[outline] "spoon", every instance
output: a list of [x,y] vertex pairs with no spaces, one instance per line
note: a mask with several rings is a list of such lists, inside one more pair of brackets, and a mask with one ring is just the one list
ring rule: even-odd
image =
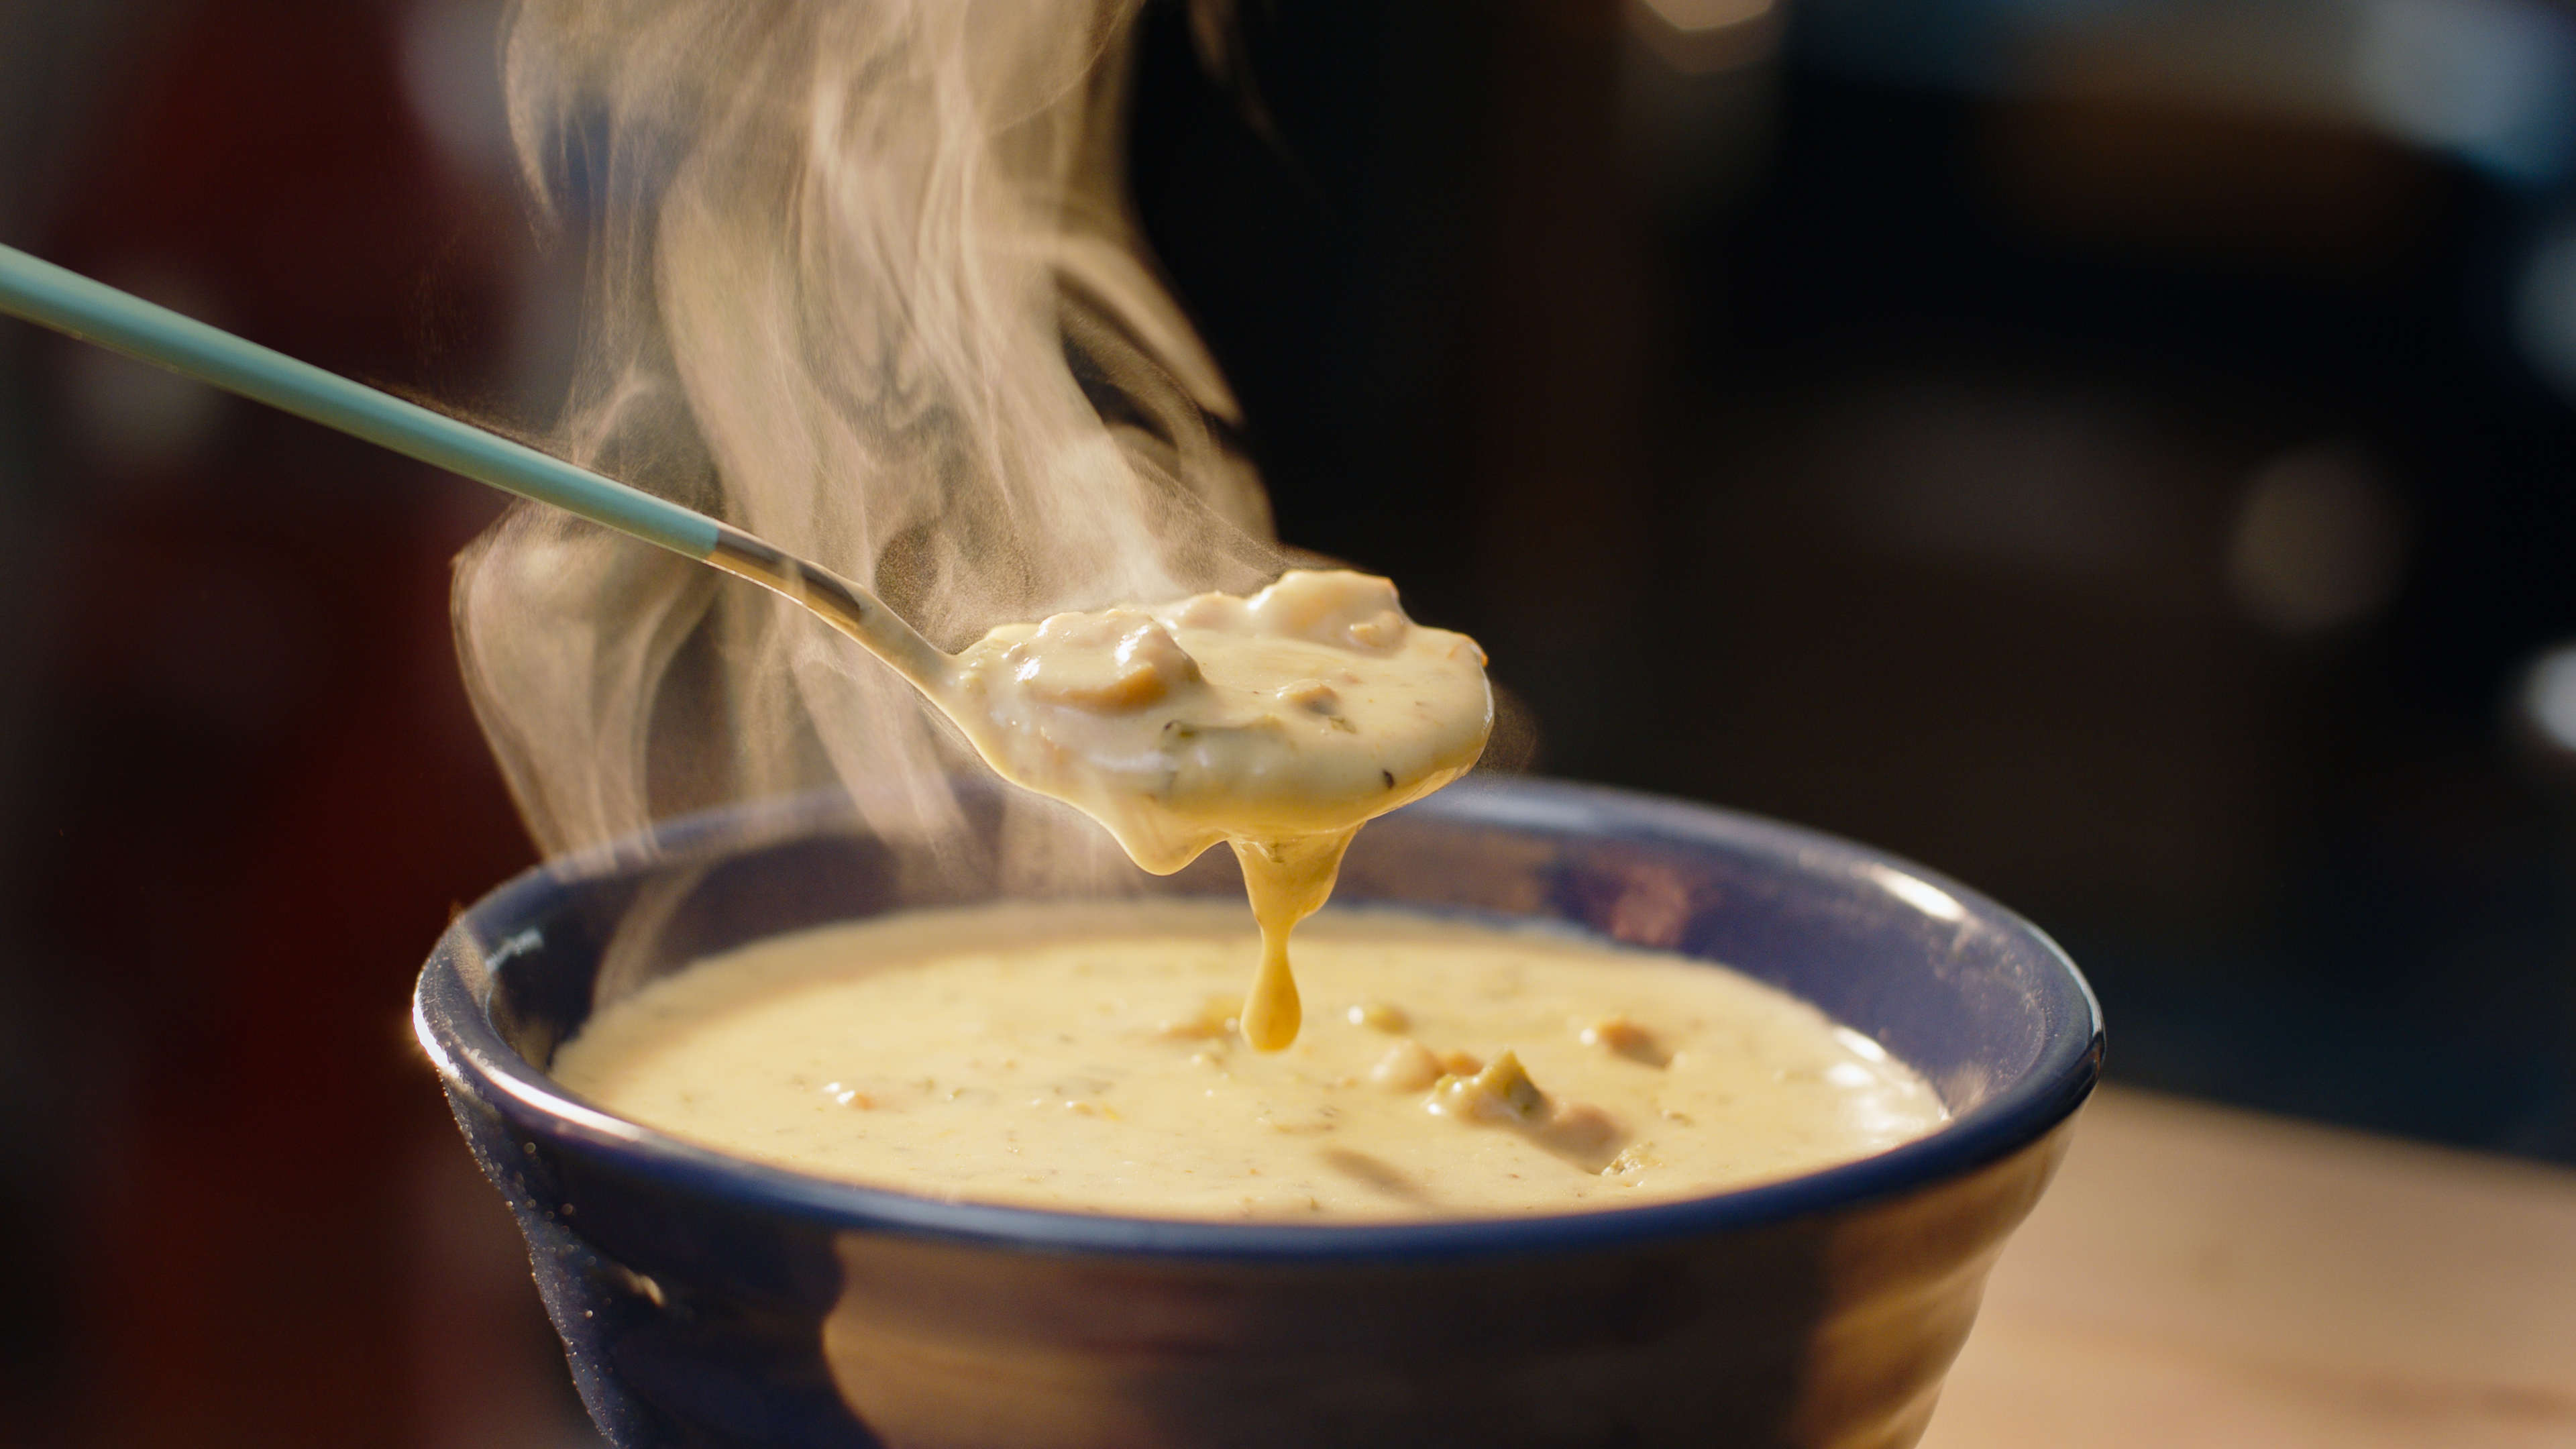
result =
[[1287,934],[1329,896],[1350,837],[1368,820],[1440,788],[1473,766],[1494,718],[1482,651],[1466,636],[1411,623],[1387,580],[1341,571],[1292,571],[1248,599],[1212,593],[1147,608],[1128,606],[998,627],[956,656],[940,650],[864,588],[747,532],[487,431],[333,374],[1,245],[0,310],[208,383],[726,570],[800,604],[893,668],[961,729],[988,764],[1013,783],[1078,807],[1109,830],[1143,869],[1169,875],[1220,839],[1234,847],[1263,937],[1263,961],[1240,1022],[1255,1047],[1277,1051],[1295,1040],[1301,1015],[1287,960]]

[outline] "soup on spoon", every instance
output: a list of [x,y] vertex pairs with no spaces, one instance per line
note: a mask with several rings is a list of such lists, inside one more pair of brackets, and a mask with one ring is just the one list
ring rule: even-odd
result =
[[1494,719],[1483,651],[1468,636],[1412,623],[1389,580],[1347,571],[1292,571],[1250,597],[1210,593],[1151,607],[1123,606],[998,627],[960,653],[940,676],[919,683],[995,770],[1013,783],[1074,805],[1101,823],[1143,869],[1169,875],[1222,839],[1235,849],[1262,938],[1262,960],[1239,1019],[1242,1036],[1259,1050],[1280,1051],[1296,1040],[1302,1013],[1287,954],[1290,931],[1328,898],[1349,841],[1364,822],[1444,787],[1475,764]]

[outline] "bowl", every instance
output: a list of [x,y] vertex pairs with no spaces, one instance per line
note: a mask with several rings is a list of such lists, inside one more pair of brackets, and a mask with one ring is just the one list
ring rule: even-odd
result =
[[[955,1203],[824,1180],[721,1155],[601,1111],[548,1079],[550,1055],[598,1005],[691,960],[768,934],[910,907],[973,903],[1011,894],[983,851],[955,851],[936,867],[866,832],[846,803],[810,799],[716,812],[519,876],[456,919],[420,976],[414,1021],[474,1155],[513,1208],[584,1402],[616,1446],[899,1446],[903,1449],[1153,1449],[1163,1446],[1907,1446],[1923,1431],[1996,1254],[2048,1183],[2100,1066],[2099,1008],[2075,966],[2038,930],[1967,888],[1868,848],[1772,821],[1630,794],[1544,782],[1472,780],[1387,817],[1359,835],[1335,898],[1482,918],[1561,922],[1610,939],[1722,962],[1800,996],[1909,1061],[1939,1088],[1953,1118],[1929,1136],[1826,1171],[1679,1202],[1558,1216],[1341,1226],[1143,1219]],[[1240,879],[1218,853],[1170,879],[1114,871],[1093,892],[1237,895]],[[1005,830],[999,799],[970,790],[968,835]]]

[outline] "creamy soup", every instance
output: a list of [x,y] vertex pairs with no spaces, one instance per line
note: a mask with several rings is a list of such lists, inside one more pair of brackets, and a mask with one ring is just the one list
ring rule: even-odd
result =
[[1861,1157],[1929,1131],[1946,1116],[1933,1090],[1874,1041],[1745,976],[1695,961],[1532,930],[1498,930],[1381,911],[1325,912],[1301,935],[1299,969],[1314,1010],[1292,1048],[1255,1052],[1241,1040],[1237,986],[1255,944],[1237,907],[1159,902],[921,912],[772,938],[697,964],[604,1008],[555,1058],[560,1082],[616,1113],[728,1153],[823,1176],[949,1199],[1152,1216],[1356,1220],[1507,1215],[1606,1208],[1706,1194]]
[[1293,571],[1249,598],[1211,593],[1159,606],[1117,608],[998,627],[922,685],[1005,779],[1075,805],[1101,822],[1144,869],[1168,875],[1221,839],[1236,851],[1264,944],[1253,985],[1240,1010],[1241,1035],[1257,1048],[1279,1050],[1297,1039],[1302,1013],[1287,954],[1290,930],[1327,900],[1348,842],[1364,822],[1440,788],[1474,765],[1493,723],[1482,650],[1467,636],[1410,622],[1389,580],[1345,571]]

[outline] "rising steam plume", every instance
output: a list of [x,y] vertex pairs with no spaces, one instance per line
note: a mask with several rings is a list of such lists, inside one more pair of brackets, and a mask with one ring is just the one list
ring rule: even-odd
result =
[[[1232,445],[1236,403],[1144,256],[1121,178],[1128,33],[1140,0],[522,0],[505,39],[513,127],[532,190],[560,224],[587,232],[590,266],[581,359],[556,446],[577,461],[726,519],[872,587],[935,641],[953,649],[1003,620],[1258,583],[1280,566],[1259,481]],[[621,835],[676,811],[843,782],[882,833],[936,839],[957,811],[947,783],[964,748],[897,677],[814,619],[716,572],[541,508],[517,505],[459,560],[454,609],[469,692],[533,833],[549,854]]]

